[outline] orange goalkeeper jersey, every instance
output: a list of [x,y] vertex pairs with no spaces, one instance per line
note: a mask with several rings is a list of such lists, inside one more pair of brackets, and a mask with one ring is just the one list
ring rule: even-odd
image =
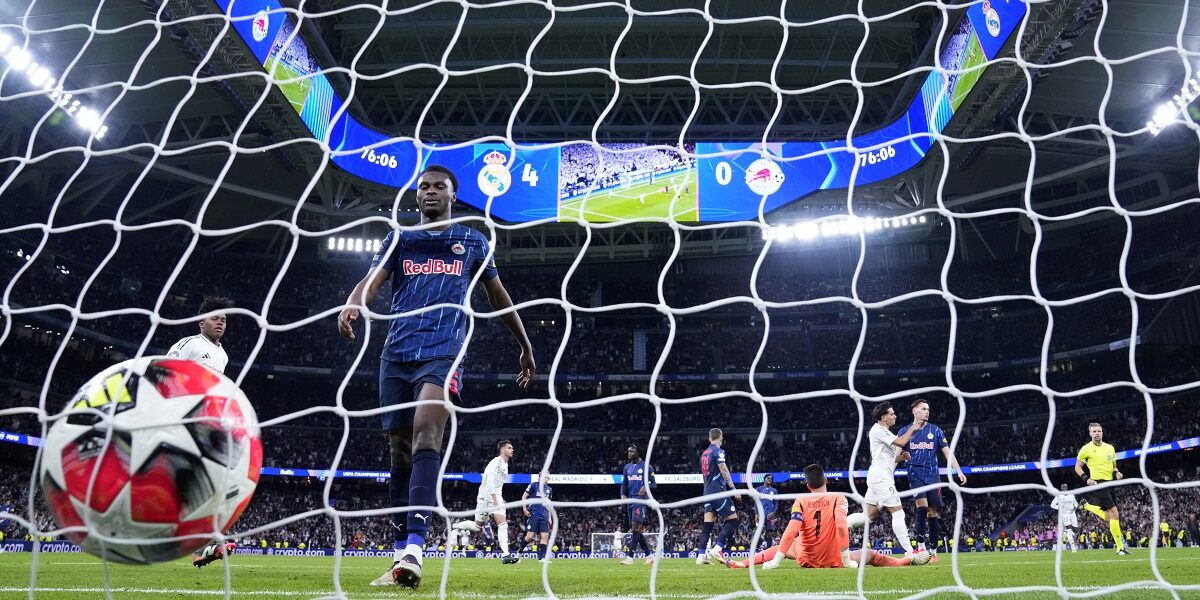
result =
[[804,495],[793,503],[791,519],[801,523],[801,531],[797,538],[800,552],[797,561],[802,567],[817,568],[838,568],[843,566],[841,551],[849,546],[849,535],[847,523],[847,515],[848,505],[845,497],[838,493]]

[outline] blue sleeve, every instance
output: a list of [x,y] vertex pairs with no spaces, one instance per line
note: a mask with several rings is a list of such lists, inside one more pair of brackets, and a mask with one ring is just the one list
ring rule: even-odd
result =
[[[396,266],[399,262],[400,252],[398,248],[389,256],[387,256],[388,251],[392,244],[399,236],[398,230],[389,231],[381,243],[380,249],[373,257],[371,263],[371,269],[383,265],[391,274],[397,271]],[[386,263],[383,262],[386,256]]]
[[648,463],[646,463],[646,481],[643,483],[651,489],[656,489],[655,473],[653,467]]
[[472,230],[480,245],[480,267],[483,271],[479,281],[490,281],[498,276],[494,255],[490,256],[486,255],[490,248],[488,240],[478,231]]
[[911,425],[905,425],[900,428],[896,434],[896,437],[902,437],[908,430],[910,426]]
[[532,496],[536,495],[536,491],[534,489],[535,484],[534,483],[530,483],[527,487],[525,491],[525,494]]
[[936,449],[940,451],[942,449],[948,447],[948,441],[945,433],[940,427],[936,427],[935,436],[935,445]]
[[622,482],[620,488],[620,495],[624,496],[628,496],[628,487],[629,481],[628,477],[627,468],[623,467],[621,472],[622,476]]

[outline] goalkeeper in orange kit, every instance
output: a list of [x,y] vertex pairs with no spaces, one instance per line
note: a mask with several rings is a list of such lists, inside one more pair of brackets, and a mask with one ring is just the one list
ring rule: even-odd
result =
[[[805,468],[805,476],[810,494],[797,499],[793,505],[790,520],[778,546],[758,553],[748,560],[729,562],[730,568],[747,568],[752,564],[762,564],[765,570],[780,566],[785,558],[794,558],[800,566],[808,568],[856,568],[860,560],[875,567],[895,567],[926,564],[929,554],[924,551],[899,559],[867,548],[852,555],[849,551],[849,532],[847,516],[847,500],[841,493],[828,493],[823,468],[815,463]],[[854,526],[863,526],[865,522],[856,522]],[[863,518],[859,513],[857,521]]]

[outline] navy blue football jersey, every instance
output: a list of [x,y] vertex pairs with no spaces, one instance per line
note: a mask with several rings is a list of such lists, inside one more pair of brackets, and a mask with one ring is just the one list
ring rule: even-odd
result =
[[768,486],[764,484],[756,489],[762,496],[762,503],[764,514],[768,517],[774,514],[777,509],[777,502],[773,497],[779,492],[776,488]]
[[715,444],[711,444],[701,455],[701,470],[704,480],[704,495],[727,491],[727,484],[718,466],[725,463],[725,452]]
[[643,459],[639,461],[625,464],[623,472],[622,494],[629,498],[638,498],[643,488],[647,485],[653,486],[653,470]]
[[[467,292],[471,279],[478,270],[483,269],[480,281],[489,281],[497,276],[494,260],[487,260],[488,242],[477,230],[455,223],[446,230],[392,231],[386,236],[372,262],[372,267],[382,266],[390,272],[392,295],[391,310],[392,314],[405,313],[440,304],[464,306],[468,303]],[[396,362],[418,361],[457,356],[464,342],[469,317],[459,308],[448,306],[391,320],[381,357]],[[386,252],[394,243],[396,247],[388,257]]]
[[[553,490],[549,483],[531,482],[525,491],[531,498],[539,498],[549,502],[552,498]],[[538,504],[531,504],[527,506],[532,517],[539,517],[543,518],[547,517],[548,510],[546,505]]]
[[[905,449],[909,452],[910,458],[907,463],[910,474],[924,475],[937,474],[938,470],[938,456],[943,448],[949,446],[945,434],[938,426],[932,423],[927,423],[924,427],[914,433],[910,439]],[[899,431],[898,436],[904,435],[911,425],[906,425]]]

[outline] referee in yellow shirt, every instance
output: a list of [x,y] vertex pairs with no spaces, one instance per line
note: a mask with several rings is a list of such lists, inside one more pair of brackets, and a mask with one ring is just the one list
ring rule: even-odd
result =
[[[1090,486],[1109,481],[1122,479],[1123,475],[1116,466],[1115,449],[1112,445],[1103,442],[1103,427],[1095,422],[1089,424],[1089,434],[1092,440],[1079,450],[1075,467],[1076,474]],[[1086,493],[1083,508],[1108,523],[1118,555],[1125,556],[1130,554],[1125,545],[1119,522],[1119,515],[1111,488]],[[1083,468],[1086,463],[1088,470],[1086,476]]]

